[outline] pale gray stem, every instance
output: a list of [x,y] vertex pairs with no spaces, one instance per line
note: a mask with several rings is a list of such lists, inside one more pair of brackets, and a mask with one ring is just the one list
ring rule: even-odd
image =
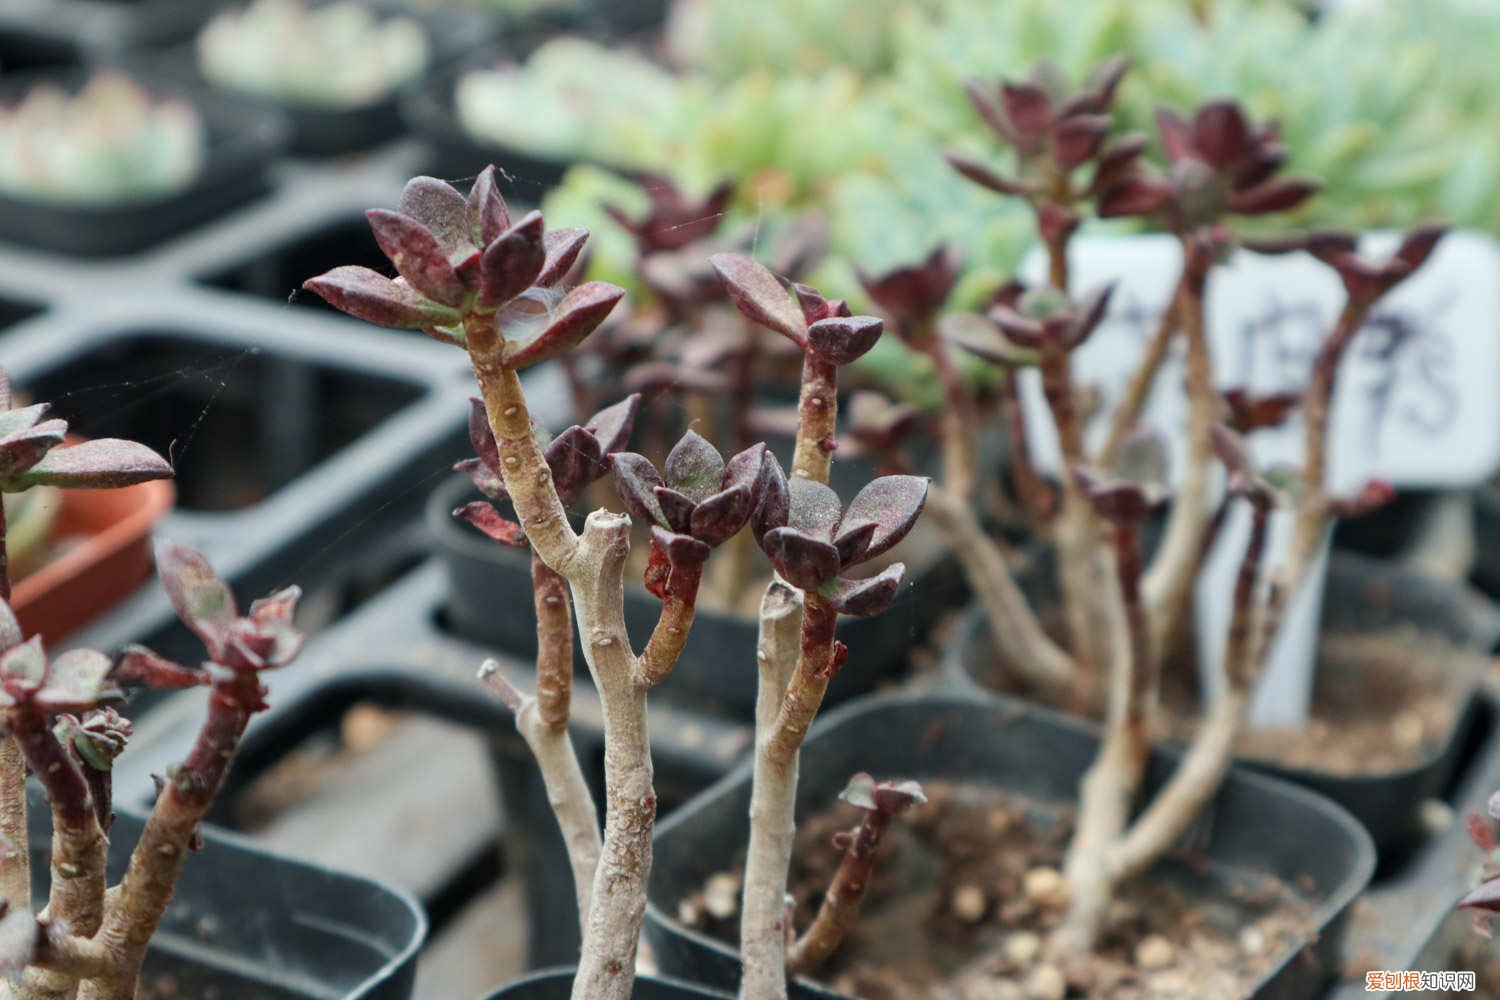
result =
[[750,811],[750,831],[743,890],[741,925],[741,953],[745,970],[740,989],[741,1000],[783,1000],[787,995],[787,952],[791,916],[785,900],[795,829],[795,802],[797,787],[797,757],[784,766],[767,753],[784,697],[798,659],[802,604],[801,593],[775,580],[768,587],[760,606],[760,628],[757,655],[759,676],[756,709],[756,750]]
[[0,735],[0,839],[0,895],[12,908],[31,910],[31,884],[26,783],[26,763],[16,740],[8,735]]
[[1048,636],[1014,579],[1002,548],[985,531],[972,506],[933,483],[929,487],[926,512],[934,518],[963,567],[966,577],[989,618],[991,634],[999,651],[1023,681],[1043,691],[1057,694],[1070,693],[1079,677],[1074,659]]

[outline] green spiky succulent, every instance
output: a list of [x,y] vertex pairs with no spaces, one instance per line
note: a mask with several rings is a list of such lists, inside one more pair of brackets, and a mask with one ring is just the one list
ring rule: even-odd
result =
[[115,70],[97,73],[74,95],[52,84],[39,84],[12,106],[0,108],[0,190],[31,200],[78,204],[116,203],[170,193],[188,185],[201,170],[206,151],[205,129],[190,103],[176,98],[156,98],[136,82]]
[[199,66],[207,79],[225,88],[288,104],[350,109],[375,103],[422,74],[430,61],[427,34],[417,21],[403,17],[384,18],[360,3],[342,2],[312,7],[304,0],[256,0],[247,7],[223,12],[206,25],[197,40]]

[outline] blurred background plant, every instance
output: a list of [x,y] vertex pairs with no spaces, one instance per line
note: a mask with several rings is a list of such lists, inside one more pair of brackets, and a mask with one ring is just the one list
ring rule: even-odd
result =
[[157,98],[132,79],[119,71],[100,71],[73,94],[49,82],[31,87],[15,104],[0,108],[0,191],[29,200],[81,204],[111,204],[149,198],[177,191],[191,183],[203,167],[207,142],[202,123],[190,103],[173,97]]
[[255,0],[249,6],[219,14],[200,33],[197,44],[199,65],[204,76],[219,86],[283,103],[338,108],[356,107],[376,103],[424,72],[430,58],[427,35],[416,20],[404,17],[383,17],[368,7],[351,1],[312,6],[304,0]]

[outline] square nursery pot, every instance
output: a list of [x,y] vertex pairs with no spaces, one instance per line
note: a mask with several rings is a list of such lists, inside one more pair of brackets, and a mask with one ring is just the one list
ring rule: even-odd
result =
[[[1097,752],[1097,737],[1087,726],[1013,702],[980,702],[960,696],[900,699],[869,698],[844,706],[816,726],[801,751],[798,811],[803,816],[826,809],[857,771],[929,781],[946,779],[987,784],[1037,802],[1063,804],[1075,801],[1080,779]],[[1308,908],[1309,936],[1301,946],[1287,950],[1253,990],[1256,1000],[1314,997],[1337,972],[1339,951],[1351,903],[1371,879],[1375,855],[1365,830],[1339,807],[1304,789],[1235,767],[1195,828],[1195,860],[1190,867],[1175,861],[1161,863],[1149,877],[1200,883],[1204,876],[1228,894],[1236,883],[1272,878],[1297,887]],[[751,784],[751,771],[746,765],[667,818],[657,830],[646,931],[663,972],[719,988],[735,989],[741,968],[736,950],[721,941],[684,926],[674,918],[679,903],[710,877],[743,859]],[[1147,774],[1146,790],[1161,787],[1177,755],[1155,751]],[[792,995],[803,998],[840,997],[808,979],[797,980]]]
[[[268,169],[286,140],[286,125],[278,115],[151,73],[136,76],[156,96],[178,96],[190,102],[202,118],[207,136],[207,149],[200,173],[181,190],[97,205],[30,200],[17,193],[0,192],[0,240],[36,250],[78,257],[104,257],[124,255],[151,247],[269,191]],[[26,73],[7,77],[0,86],[0,104],[10,105],[38,82],[53,82],[74,93],[88,78],[82,71],[56,73]]]
[[[570,1000],[575,969],[552,969],[538,972],[489,994],[484,1000]],[[691,984],[649,976],[637,976],[632,994],[633,1000],[730,1000],[732,994],[714,991]]]
[[[1331,798],[1359,820],[1374,839],[1384,869],[1397,863],[1429,834],[1422,817],[1422,805],[1428,799],[1441,797],[1454,775],[1480,717],[1479,685],[1482,665],[1500,637],[1500,615],[1465,588],[1404,570],[1394,563],[1336,550],[1330,560],[1323,606],[1323,629],[1347,630],[1410,629],[1423,638],[1468,655],[1450,657],[1456,675],[1452,685],[1451,723],[1421,759],[1407,767],[1372,773],[1342,773],[1331,770],[1280,765],[1258,758],[1238,757],[1242,765],[1298,784]],[[961,687],[984,694],[993,693],[985,678],[996,657],[986,617],[977,608],[968,613],[946,655],[947,673]],[[1359,680],[1341,675],[1345,687]]]
[[206,20],[216,6],[206,0],[7,0],[0,8],[0,62],[7,70],[90,61],[115,56],[134,49],[177,41],[187,36]]
[[[428,68],[414,79],[396,87],[373,102],[346,107],[290,102],[224,87],[207,78],[200,69],[194,44],[189,44],[165,55],[168,73],[193,85],[285,117],[290,126],[291,151],[308,157],[331,157],[366,151],[401,136],[406,129],[398,109],[403,94],[419,86],[433,68],[445,66],[487,41],[492,31],[489,18],[481,11],[465,9],[462,5],[447,4],[425,9],[397,0],[366,0],[365,4],[383,17],[400,16],[417,22],[427,35],[429,45]],[[315,7],[337,0],[314,0]]]
[[[459,80],[468,72],[512,63],[522,54],[511,50],[507,54],[467,59],[434,73],[402,97],[399,110],[407,128],[431,150],[424,169],[440,177],[473,177],[492,163],[500,170],[507,196],[528,203],[537,204],[547,192],[558,185],[570,167],[591,160],[567,153],[498,143],[476,137],[461,122],[455,106],[455,92]],[[607,169],[621,169],[616,164],[596,163]]]
[[[450,577],[446,618],[455,632],[527,658],[535,655],[536,642],[529,551],[503,546],[453,518],[452,510],[481,496],[466,476],[456,476],[433,492],[427,508],[427,527]],[[868,618],[840,617],[837,634],[851,652],[848,664],[833,677],[825,697],[829,705],[869,691],[903,671],[910,648],[943,610],[962,601],[951,558],[929,533],[913,534],[896,549],[895,558],[907,558],[907,576],[893,605],[881,615]],[[700,605],[678,666],[660,688],[661,694],[738,719],[754,718],[758,624],[755,619]],[[625,609],[627,627],[637,648],[643,647],[659,615],[661,604],[633,577],[627,577]],[[580,649],[575,645],[575,667],[580,678],[589,677]],[[751,560],[762,560],[759,550],[751,552]]]
[[[437,344],[324,321],[309,313],[267,310],[262,304],[183,289],[162,305],[148,295],[111,299],[106,315],[61,314],[32,322],[7,341],[6,364],[18,390],[33,399],[52,400],[74,430],[87,436],[119,436],[141,441],[173,461],[177,504],[157,533],[204,550],[219,571],[246,599],[296,581],[308,592],[306,613],[313,613],[317,595],[334,592],[372,563],[402,559],[419,546],[416,529],[425,491],[413,486],[460,455],[464,439],[463,395],[454,383],[451,353]],[[163,655],[193,658],[202,652],[157,587],[145,587],[116,611],[92,625],[77,638],[107,649],[129,642],[159,643]]]
[[154,526],[171,508],[176,490],[170,481],[154,481],[114,490],[58,490],[54,496],[57,509],[50,527],[50,538],[67,542],[67,550],[16,582],[10,600],[25,635],[39,635],[51,646],[116,605],[151,575],[150,535]]
[[[143,996],[210,998],[217,1000],[410,1000],[418,952],[427,931],[422,909],[404,892],[367,879],[272,855],[239,838],[209,827],[203,831],[204,847],[187,860],[173,899],[153,940],[143,972]],[[51,841],[50,814],[38,790],[31,795],[30,828],[34,896],[45,899]],[[144,813],[117,806],[107,871],[112,885],[119,881],[144,825]]]

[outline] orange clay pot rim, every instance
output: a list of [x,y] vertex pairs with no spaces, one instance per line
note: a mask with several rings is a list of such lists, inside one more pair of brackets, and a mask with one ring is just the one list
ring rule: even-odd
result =
[[154,525],[172,506],[175,499],[175,488],[170,480],[155,480],[133,485],[126,489],[138,491],[141,501],[130,513],[59,558],[47,564],[14,585],[11,605],[18,608],[29,604],[39,596],[58,587],[62,582],[107,559],[149,533]]

